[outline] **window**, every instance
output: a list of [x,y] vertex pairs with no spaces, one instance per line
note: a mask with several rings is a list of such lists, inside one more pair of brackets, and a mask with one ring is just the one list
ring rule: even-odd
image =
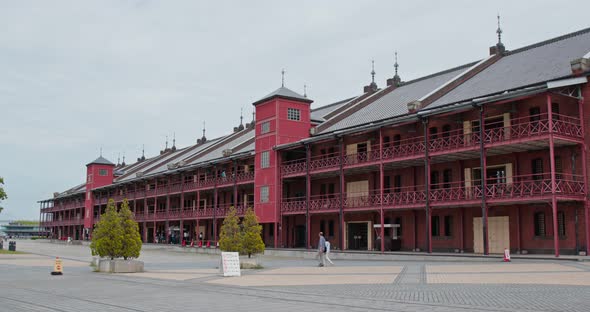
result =
[[330,198],[335,197],[335,185],[336,184],[332,183],[328,185],[328,193],[329,191],[328,195]]
[[93,175],[91,174],[90,173],[87,177],[87,182],[92,182]]
[[436,127],[432,127],[430,128],[429,129],[429,139],[433,140],[438,138],[438,129]]
[[388,136],[384,136],[383,139],[383,145],[386,146],[388,145],[390,141],[390,137]]
[[432,236],[440,236],[440,228],[439,221],[440,223],[439,216],[432,216],[431,219],[431,230]]
[[328,224],[328,236],[333,237],[334,235],[334,220],[330,220]]
[[555,156],[554,159],[555,165],[556,179],[562,179],[563,177],[562,172],[563,174],[563,168],[562,161],[560,156]]
[[269,187],[267,186],[262,186],[260,189],[260,201],[261,203],[265,203],[269,201]]
[[552,103],[551,106],[552,116],[552,120],[555,121],[560,119],[559,116],[559,103]]
[[545,215],[543,212],[539,212],[534,214],[534,232],[535,236],[545,237]]
[[450,169],[445,169],[443,172],[443,188],[447,189],[451,187],[452,175],[452,170]]
[[393,145],[395,146],[399,146],[400,144],[401,139],[401,135],[397,134],[395,136],[394,134],[393,141]]
[[529,117],[531,122],[535,122],[540,120],[540,114],[541,112],[539,107],[533,107],[529,109],[529,113],[530,117]]
[[532,175],[533,180],[542,180],[543,178],[543,160],[540,158],[535,158],[537,159],[533,159],[531,163],[531,170],[533,177]]
[[289,107],[287,112],[288,114],[287,116],[289,121],[290,120],[299,121],[300,119],[300,110],[298,109],[290,108]]
[[261,153],[261,168],[266,168],[270,167],[269,151],[266,151]]
[[395,193],[399,193],[401,190],[402,182],[401,175],[398,175],[394,176],[394,191]]
[[390,192],[391,184],[391,177],[389,176],[384,176],[384,191],[385,193],[389,193]]
[[430,181],[430,188],[433,189],[437,189],[439,186],[439,175],[438,171],[433,171],[431,172]]
[[447,124],[442,126],[442,137],[444,138],[448,138],[450,136],[451,126]]
[[396,217],[395,220],[395,224],[396,224],[400,225],[396,228],[397,234],[395,234],[399,237],[403,236],[402,235],[402,218],[400,217]]
[[270,130],[270,121],[266,121],[261,124],[261,134],[264,134],[269,132]]
[[326,184],[321,184],[320,187],[320,195],[326,195],[327,192],[326,191],[327,187],[326,189]]
[[270,237],[274,237],[274,223],[270,223],[268,229],[269,227],[269,235]]
[[326,234],[325,229],[325,220],[321,220],[320,223],[320,232],[324,233],[325,234]]
[[107,169],[99,169],[99,176],[107,176],[108,174],[108,173]]
[[558,234],[560,237],[564,237],[566,236],[565,225],[565,213],[563,212],[558,212],[557,216],[558,224]]
[[452,236],[452,227],[453,223],[452,216],[448,215],[444,217],[444,227],[445,225],[444,232],[445,236],[449,237]]

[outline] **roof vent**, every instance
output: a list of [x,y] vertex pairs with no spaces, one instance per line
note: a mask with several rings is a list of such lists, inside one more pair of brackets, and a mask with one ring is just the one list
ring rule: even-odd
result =
[[232,149],[224,149],[222,153],[224,157],[228,157],[233,153]]
[[575,75],[579,75],[589,70],[590,70],[590,59],[586,58],[579,58],[570,62],[572,74]]
[[408,110],[408,112],[413,113],[417,111],[422,108],[422,102],[418,101],[413,101],[407,104]]
[[309,130],[310,135],[315,135],[317,132],[317,128],[315,127],[311,127]]

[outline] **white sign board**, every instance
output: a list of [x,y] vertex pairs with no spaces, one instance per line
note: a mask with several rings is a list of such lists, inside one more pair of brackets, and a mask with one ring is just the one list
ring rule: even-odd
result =
[[238,252],[221,252],[221,267],[224,277],[233,276],[241,276],[240,267],[240,261]]

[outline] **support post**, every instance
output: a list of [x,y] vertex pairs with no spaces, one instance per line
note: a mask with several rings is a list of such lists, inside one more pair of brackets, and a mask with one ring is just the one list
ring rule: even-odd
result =
[[551,200],[553,228],[554,243],[554,247],[555,257],[559,257],[559,238],[557,216],[556,182],[555,159],[553,127],[552,101],[550,92],[546,96],[548,113],[549,135],[550,163],[551,185]]
[[[384,215],[383,199],[384,193],[384,176],[383,161],[382,157],[378,157],[380,158],[379,168],[380,182],[380,220],[381,226],[380,230],[381,244],[380,249],[383,254],[385,248]],[[379,150],[381,155],[383,149],[383,129],[379,127]]]
[[184,174],[180,173],[180,186],[181,190],[180,199],[180,236],[181,246],[184,239],[184,212],[185,208],[184,197]]
[[344,215],[343,209],[344,207],[344,194],[345,182],[343,166],[344,160],[344,146],[343,137],[340,137],[338,141],[339,147],[339,193],[340,198],[339,209],[339,238],[340,250],[344,250],[346,248],[345,243],[344,230],[345,232]]
[[488,225],[488,212],[486,200],[487,170],[487,156],[485,148],[485,109],[483,105],[480,108],[479,124],[480,140],[480,155],[481,197],[482,229],[483,247],[484,255],[489,255],[489,248]]
[[430,170],[429,147],[429,141],[428,122],[428,118],[422,119],[424,136],[425,154],[424,160],[425,180],[425,196],[426,194],[425,202],[425,206],[426,242],[426,249],[428,253],[432,253],[432,244],[431,240],[432,232],[432,228],[430,212]]
[[215,244],[217,241],[217,213],[218,199],[217,180],[218,174],[217,169],[217,165],[214,165],[214,195],[213,216],[213,243]]
[[[585,194],[583,203],[584,211],[584,225],[585,233],[584,233],[586,245],[586,253],[590,255],[590,203],[588,199],[588,179],[587,156],[587,151],[586,140],[584,140],[580,147],[581,152],[582,166],[582,171],[584,186],[584,192]],[[584,98],[580,87],[578,87],[578,96],[579,116],[582,134],[586,137],[585,127],[584,104]]]
[[306,235],[305,244],[305,248],[308,249],[310,248],[311,239],[310,230],[310,218],[309,214],[310,196],[311,191],[310,166],[311,150],[309,144],[305,144],[306,154],[306,222],[305,229]]

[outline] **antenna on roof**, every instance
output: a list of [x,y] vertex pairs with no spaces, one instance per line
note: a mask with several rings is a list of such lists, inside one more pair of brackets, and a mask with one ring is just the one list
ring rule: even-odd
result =
[[281,88],[282,87],[284,87],[285,75],[286,72],[284,68],[283,68],[281,72],[282,78]]
[[243,105],[240,109],[240,125],[243,125]]
[[175,132],[173,132],[173,147],[175,147]]
[[117,162],[117,166],[121,165],[120,164],[120,152],[118,153]]
[[168,137],[166,134],[165,148],[166,151],[168,148]]
[[121,164],[123,166],[127,165],[125,163],[125,154],[123,151],[123,155],[122,160],[123,160]]
[[145,159],[145,150],[144,149],[145,145],[143,143],[142,146],[142,158]]
[[306,99],[307,97],[307,91],[306,93],[307,87],[305,83],[304,86],[304,93],[303,95]]

